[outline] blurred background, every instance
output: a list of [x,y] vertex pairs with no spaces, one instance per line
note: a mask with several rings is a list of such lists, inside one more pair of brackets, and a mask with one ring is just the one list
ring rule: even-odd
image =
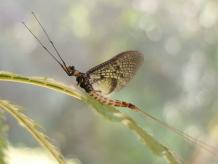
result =
[[[143,66],[127,87],[113,96],[114,98],[131,102],[171,125],[186,132],[195,138],[216,146],[218,142],[217,124],[218,110],[217,96],[218,78],[218,2],[213,0],[187,0],[181,1],[163,0],[79,0],[46,1],[40,0],[35,1],[23,0],[0,0],[0,70],[7,71],[28,76],[50,77],[69,85],[76,84],[74,78],[68,77],[58,65],[52,60],[20,22],[25,21],[46,45],[51,48],[39,27],[32,17],[31,11],[35,11],[42,24],[46,27],[47,31],[68,65],[73,65],[79,70],[83,72],[123,51],[130,50],[138,50],[144,54],[145,61]],[[66,158],[75,158],[77,163],[88,164],[122,164],[167,163],[164,159],[157,157],[148,150],[129,129],[120,124],[107,121],[85,104],[63,94],[43,88],[28,85],[5,82],[0,81],[0,98],[8,100],[25,108],[27,115],[40,124]],[[204,151],[199,147],[186,142],[180,137],[136,113],[124,111],[139,122],[142,127],[188,163],[218,163],[218,158]],[[13,118],[7,116],[6,121],[9,128],[8,133],[9,143],[16,148],[35,148],[40,147],[25,130],[19,126]]]

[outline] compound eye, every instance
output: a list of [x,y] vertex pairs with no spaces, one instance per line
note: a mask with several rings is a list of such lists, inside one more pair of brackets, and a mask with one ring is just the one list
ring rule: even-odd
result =
[[69,66],[70,69],[73,70],[76,68],[73,66]]
[[74,72],[75,68],[74,70],[74,66],[69,66],[68,69],[71,73]]

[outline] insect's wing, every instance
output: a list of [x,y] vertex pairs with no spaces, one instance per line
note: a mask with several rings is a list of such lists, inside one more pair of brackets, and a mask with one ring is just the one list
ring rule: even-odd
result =
[[132,78],[135,74],[139,67],[143,62],[143,55],[140,53],[136,51],[127,51],[117,55],[109,60],[105,62],[90,69],[87,73],[88,74],[90,78],[90,82],[92,83],[94,89],[103,93],[101,94],[109,94],[116,90],[116,91],[120,89],[126,85]]

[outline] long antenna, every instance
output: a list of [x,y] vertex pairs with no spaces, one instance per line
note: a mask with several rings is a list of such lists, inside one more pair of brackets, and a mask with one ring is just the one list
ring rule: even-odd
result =
[[40,22],[38,18],[37,17],[33,11],[32,14],[34,18],[38,23],[43,31],[45,33],[46,37],[54,49],[60,59],[65,67],[67,67],[64,61],[56,47],[53,42],[50,38],[47,32]]
[[52,54],[50,50],[49,52],[49,50],[42,42],[32,31],[25,23],[26,22],[22,22],[22,23],[31,34],[43,48],[53,59],[57,62],[68,75],[71,75],[68,69],[68,68],[65,63],[63,59],[61,58],[60,53],[59,53],[54,45],[54,44],[49,37],[48,34],[39,21],[34,13],[32,12],[33,15],[36,20],[39,24],[43,31],[46,35],[47,39],[48,39],[52,46],[55,50],[55,51],[58,55],[61,60],[61,62],[55,57],[56,56]]

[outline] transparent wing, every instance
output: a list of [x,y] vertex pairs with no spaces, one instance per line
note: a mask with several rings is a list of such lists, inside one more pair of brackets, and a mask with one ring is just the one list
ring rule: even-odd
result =
[[124,87],[132,78],[135,74],[138,69],[143,62],[143,55],[140,53],[136,51],[127,51],[117,55],[109,60],[103,63],[92,68],[86,72],[89,75],[91,84],[92,84],[94,89],[98,91],[100,91],[104,94],[109,94],[116,90],[116,91]]

